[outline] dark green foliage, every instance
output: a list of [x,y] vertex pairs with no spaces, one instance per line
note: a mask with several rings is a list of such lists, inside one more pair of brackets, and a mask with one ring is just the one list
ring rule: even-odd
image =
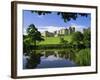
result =
[[42,45],[36,46],[36,49],[64,49],[71,48],[69,44],[48,44],[50,45],[46,44],[48,45]]
[[73,48],[80,48],[80,49],[84,47],[83,40],[84,37],[82,33],[78,31],[74,33],[73,32],[72,38],[72,42],[71,43],[73,44]]
[[85,30],[83,34],[84,36],[83,42],[85,46],[85,47],[90,48],[91,46],[91,34],[90,29],[86,29],[88,30]]
[[40,41],[44,40],[41,35],[41,34],[37,29],[34,24],[31,24],[27,29],[27,35],[23,35],[23,52],[27,52],[34,48],[35,50],[36,46],[35,48],[36,44],[36,41]]
[[23,51],[24,53],[30,51],[32,49],[30,47],[32,43],[32,40],[26,35],[24,35],[23,38]]
[[85,30],[83,34],[84,36],[84,40],[88,40],[88,42],[91,38],[91,35],[90,30],[86,29],[88,30]]
[[[44,55],[40,53],[42,52],[37,53],[35,50],[39,50],[38,51],[42,50],[55,49],[55,50],[58,49],[58,50],[63,49],[69,49],[65,52],[66,51],[58,51],[59,55],[64,58],[67,59],[68,59],[76,63],[77,65],[82,66],[87,66],[91,65],[91,52],[90,54],[91,34],[90,29],[85,30],[83,33],[79,32],[80,31],[72,33],[72,41],[69,42],[62,37],[62,36],[59,38],[60,40],[59,44],[47,44],[41,45],[43,44],[37,44],[37,42],[39,42],[43,40],[44,40],[42,36],[41,35],[41,34],[35,26],[36,25],[32,24],[27,28],[27,35],[23,35],[23,53],[27,55],[28,56],[30,57],[26,60],[28,61],[26,67],[27,69],[31,69],[37,67],[38,64],[40,64],[40,60],[42,55]],[[88,14],[82,13],[69,13],[61,12],[57,12],[57,15],[61,17],[64,21],[65,22],[72,20],[70,19],[76,20],[79,15],[88,17]],[[37,13],[39,15],[47,15],[53,13],[49,11],[30,11],[33,13]],[[54,51],[46,51],[45,56],[48,57],[50,55],[54,54]]]
[[78,32],[73,33],[72,37],[72,41],[75,42],[79,42],[83,40],[83,34],[81,32],[77,31]]
[[29,53],[25,55],[28,56],[27,61],[26,67],[27,69],[31,69],[36,68],[39,63],[40,65],[41,59],[42,56],[47,57],[51,56],[52,55],[56,56],[55,57],[59,56],[59,57],[64,59],[69,60],[75,63],[75,66],[90,66],[91,64],[91,57],[90,48],[78,50],[75,50],[71,48],[67,48],[69,49],[59,49],[61,50],[57,49],[52,49],[54,50],[50,49],[44,50],[45,49],[39,50],[32,50],[28,52]]
[[65,41],[63,37],[60,37],[60,43],[61,45],[59,46],[63,46],[60,48],[66,48],[70,47],[68,41],[66,39]]
[[[89,15],[85,13],[70,13],[66,12],[68,13],[62,12],[57,12],[57,15],[61,16],[61,17],[64,21],[65,22],[72,20],[70,19],[76,20],[76,19],[79,15],[87,17]],[[51,14],[53,12],[49,11],[32,11],[34,10],[30,11],[33,13],[37,13],[38,15],[42,15]]]
[[64,43],[65,39],[64,41],[64,38],[60,38],[60,43]]
[[[32,49],[61,49],[65,48],[63,49],[69,48],[76,49],[80,49],[89,48],[90,46],[90,41],[88,37],[90,37],[89,33],[88,32],[84,32],[84,34],[83,34],[80,32],[77,32],[73,33],[72,37],[72,41],[70,42],[69,43],[66,39],[65,41],[63,37],[58,38],[60,39],[60,44],[51,44],[39,45],[35,45],[33,44],[35,39],[36,42],[36,40],[40,41],[43,39],[40,39],[40,33],[38,33],[38,34],[33,36],[33,34],[30,34],[26,36],[24,34],[24,51]],[[87,37],[84,35],[89,35]],[[32,39],[31,37],[32,35]]]
[[35,47],[36,45],[36,41],[40,41],[44,40],[41,35],[41,34],[37,29],[34,24],[33,24],[29,25],[29,27],[27,29],[27,33],[30,39],[32,39],[32,40],[34,44]]
[[65,39],[60,37],[60,43],[62,44],[66,44],[67,46],[68,42],[67,40],[63,40]]
[[33,13],[37,13],[39,15],[44,15],[52,13],[49,11],[30,11]]
[[88,49],[83,49],[79,51],[79,52],[74,55],[76,55],[75,59],[76,57],[75,62],[81,66],[87,66],[88,64],[88,67],[91,63],[91,60],[90,49],[86,48]]
[[39,52],[37,55],[36,51],[30,51],[32,52],[28,52],[29,59],[28,57],[26,67],[27,69],[31,69],[37,67],[38,64],[40,64],[40,57],[42,56]]

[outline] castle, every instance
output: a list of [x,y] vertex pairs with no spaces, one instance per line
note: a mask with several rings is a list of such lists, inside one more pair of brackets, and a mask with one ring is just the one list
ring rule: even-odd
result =
[[61,29],[57,31],[55,31],[52,33],[48,31],[43,31],[45,32],[41,33],[42,36],[47,37],[55,37],[67,35],[71,34],[75,32],[75,27],[69,27],[69,29],[65,28],[67,29]]

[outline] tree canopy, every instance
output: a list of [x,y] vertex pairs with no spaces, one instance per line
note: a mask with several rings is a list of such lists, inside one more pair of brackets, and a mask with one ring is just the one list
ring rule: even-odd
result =
[[[76,20],[76,19],[78,16],[79,15],[87,17],[89,15],[86,13],[77,13],[65,12],[57,12],[57,15],[61,16],[61,17],[64,21],[65,22],[72,20],[70,19]],[[49,11],[32,11],[34,10],[30,11],[33,13],[37,13],[38,15],[42,15],[51,14],[53,12]]]
[[27,33],[30,39],[32,39],[32,42],[33,40],[35,47],[36,45],[36,41],[40,41],[44,40],[41,35],[41,34],[37,29],[34,24],[33,24],[29,25],[29,27],[27,29]]
[[75,42],[79,42],[83,40],[83,38],[84,38],[82,33],[78,31],[74,33],[73,33],[72,37],[72,41]]
[[83,41],[85,46],[89,48],[91,45],[91,34],[90,29],[86,29],[88,30],[85,30],[83,34],[84,36],[84,37]]

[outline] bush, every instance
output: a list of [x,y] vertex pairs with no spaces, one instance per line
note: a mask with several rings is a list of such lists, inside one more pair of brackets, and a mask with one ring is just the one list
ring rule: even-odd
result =
[[36,46],[36,49],[59,49],[64,48],[62,49],[66,48],[64,49],[69,48],[67,44],[48,44],[46,45],[40,45]]
[[75,62],[81,66],[89,66],[91,64],[91,60],[90,49],[88,48],[89,49],[84,49],[80,50],[77,54],[76,52]]

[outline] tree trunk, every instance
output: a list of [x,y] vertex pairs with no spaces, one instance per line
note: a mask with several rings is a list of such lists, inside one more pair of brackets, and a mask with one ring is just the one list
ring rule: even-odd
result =
[[36,39],[34,42],[34,46],[36,47]]

